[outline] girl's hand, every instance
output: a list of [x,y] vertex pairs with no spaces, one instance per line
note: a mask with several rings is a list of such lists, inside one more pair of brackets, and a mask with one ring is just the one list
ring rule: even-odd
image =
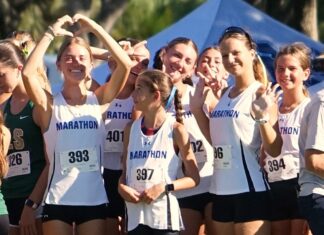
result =
[[217,77],[216,71],[213,70],[208,67],[208,71],[210,71],[209,75],[206,76],[200,72],[197,72],[197,75],[202,79],[203,79],[206,86],[210,87],[214,94],[217,99],[221,99],[220,98],[222,94],[222,90],[228,87],[227,81],[225,79],[218,76]]
[[75,14],[72,19],[74,23],[78,23],[80,25],[79,30],[78,30],[73,34],[77,36],[82,34],[85,33],[92,32],[93,26],[93,25],[95,22],[91,19],[81,14]]
[[73,25],[73,23],[74,23],[72,19],[69,15],[65,15],[57,20],[53,25],[48,27],[51,34],[53,34],[53,36],[69,36],[73,37],[73,33],[69,31],[62,27],[67,24],[69,25]]
[[282,91],[276,91],[279,86],[279,84],[275,84],[271,89],[271,83],[269,83],[266,89],[262,89],[262,88],[257,91],[257,97],[252,103],[252,115],[253,115],[255,119],[261,119],[268,118],[269,116],[269,111],[274,104],[277,103],[279,97],[282,93]]
[[124,199],[126,201],[133,203],[137,203],[141,200],[140,199],[141,194],[134,189],[124,184],[119,184],[118,190],[121,195]]
[[141,196],[140,197],[142,202],[149,204],[153,201],[155,201],[165,190],[165,184],[161,183],[155,185],[150,188],[149,188],[142,192]]

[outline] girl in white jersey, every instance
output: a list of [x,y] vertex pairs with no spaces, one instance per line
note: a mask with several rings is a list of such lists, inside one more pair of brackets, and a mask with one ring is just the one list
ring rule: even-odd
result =
[[[191,143],[197,162],[201,180],[199,186],[193,189],[182,191],[176,194],[179,201],[181,212],[184,222],[185,230],[181,231],[181,235],[190,235],[205,234],[205,225],[210,219],[208,221],[208,205],[211,200],[209,192],[210,181],[213,167],[212,166],[213,152],[212,148],[199,128],[197,122],[190,109],[190,96],[192,96],[194,92],[194,86],[188,85],[188,81],[192,83],[191,78],[195,71],[198,55],[198,50],[196,45],[191,39],[180,37],[178,37],[169,42],[162,50],[162,60],[165,72],[169,74],[175,87],[176,87],[181,97],[181,101],[183,108],[183,115],[184,125],[189,134]],[[210,110],[210,103],[214,104],[215,97],[210,90],[209,95],[206,101],[207,110]],[[173,107],[168,107],[169,112],[174,115],[175,111]],[[178,174],[179,176],[183,176],[183,172],[180,167]]]
[[[137,79],[133,95],[135,108],[143,112],[143,117],[128,125],[125,130],[124,149],[123,160],[124,158],[124,168],[122,176],[120,180],[119,191],[125,200],[127,208],[128,234],[139,234],[143,235],[148,234],[178,234],[183,227],[177,199],[172,191],[176,191],[190,188],[196,186],[199,182],[199,176],[194,156],[190,146],[189,137],[183,126],[172,117],[168,115],[165,109],[168,103],[172,102],[174,95],[176,110],[180,109],[181,104],[176,89],[172,84],[170,77],[166,74],[157,70],[149,70],[140,74]],[[181,167],[181,159],[183,165],[185,176],[177,178],[178,167]],[[181,121],[180,113],[178,111],[177,120]],[[181,158],[176,155],[179,151]]]
[[275,72],[277,81],[283,91],[282,99],[279,102],[278,122],[280,132],[283,142],[281,153],[278,157],[274,158],[268,155],[265,159],[265,164],[264,168],[266,171],[271,190],[273,202],[272,203],[272,218],[271,227],[273,235],[279,235],[283,234],[292,235],[300,235],[305,234],[304,227],[306,227],[299,210],[297,197],[299,189],[298,181],[299,169],[299,153],[298,140],[300,132],[300,125],[306,105],[309,103],[310,99],[302,83],[307,80],[310,74],[311,61],[310,58],[310,49],[305,45],[301,43],[294,43],[281,48],[277,55],[275,61]]
[[[275,156],[279,155],[282,142],[278,133],[278,128],[273,128],[276,118],[276,107],[274,103],[277,97],[275,93],[276,86],[272,89],[268,85],[265,94],[262,87],[267,85],[267,81],[260,58],[256,54],[256,45],[247,32],[238,27],[229,27],[224,32],[219,41],[223,62],[226,69],[234,78],[234,85],[228,88],[221,97],[217,105],[210,114],[209,121],[202,110],[202,105],[196,106],[199,102],[195,101],[193,110],[202,129],[208,129],[205,133],[209,132],[214,150],[214,171],[210,191],[214,195],[212,217],[214,221],[212,234],[226,234],[230,235],[243,234],[251,235],[257,234],[270,235],[270,200],[267,183],[258,164],[259,153],[262,144],[264,149]],[[197,91],[193,100],[199,99]]]
[[[122,88],[129,74],[131,62],[124,50],[108,35],[102,27],[87,17],[77,14],[72,18],[66,15],[60,18],[46,31],[34,50],[24,68],[23,73],[24,82],[27,91],[37,109],[37,116],[41,117],[41,128],[43,133],[50,166],[43,216],[43,228],[45,234],[72,234],[72,224],[76,223],[77,234],[105,234],[105,211],[107,199],[101,174],[101,159],[103,151],[104,129],[102,118],[105,109],[101,105],[111,102]],[[117,64],[110,81],[92,93],[87,90],[86,84],[92,68],[92,57],[89,45],[83,39],[76,37],[70,32],[63,28],[67,23],[71,25],[78,22],[83,28],[87,28],[99,38],[115,59]],[[51,41],[58,36],[69,36],[61,47],[57,59],[57,65],[64,77],[63,90],[53,97],[44,90],[34,75]]]

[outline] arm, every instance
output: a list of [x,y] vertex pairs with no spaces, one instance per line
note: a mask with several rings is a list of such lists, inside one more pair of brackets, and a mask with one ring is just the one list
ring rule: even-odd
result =
[[46,31],[41,39],[32,52],[27,61],[24,67],[22,75],[23,75],[23,81],[28,95],[35,105],[41,109],[39,109],[40,113],[39,114],[42,118],[41,127],[47,129],[51,115],[52,98],[51,94],[42,88],[42,84],[39,80],[37,69],[43,65],[43,58],[45,54],[47,49],[54,38],[54,36],[62,35],[66,35],[73,36],[73,34],[61,28],[64,24],[68,23],[73,24],[72,19],[66,15],[59,19],[51,26],[51,30]]
[[305,150],[305,163],[306,169],[312,172],[318,176],[324,179],[324,152],[319,150],[313,149],[309,149]]
[[127,163],[126,165],[127,160],[127,156],[129,139],[130,131],[132,123],[132,122],[125,127],[124,134],[124,146],[122,158],[123,166],[123,172],[119,180],[118,189],[118,191],[125,201],[131,202],[134,203],[138,203],[140,200],[140,193],[135,190],[132,188],[126,185],[126,175]]
[[132,66],[132,62],[127,54],[115,40],[99,25],[94,21],[80,14],[76,14],[73,18],[74,21],[86,26],[93,33],[100,39],[111,54],[112,58],[116,61],[116,67],[111,75],[109,82],[105,84],[95,91],[97,97],[100,104],[104,104],[109,103],[116,97],[125,84]]
[[3,151],[3,155],[6,156],[8,151],[11,139],[11,134],[9,129],[4,126],[1,127],[2,131],[3,135],[2,135]]

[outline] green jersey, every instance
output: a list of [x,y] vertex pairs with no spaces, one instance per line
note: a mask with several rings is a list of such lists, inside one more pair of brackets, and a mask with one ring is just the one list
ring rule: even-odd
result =
[[7,155],[9,164],[9,171],[2,184],[2,191],[4,198],[15,198],[28,197],[31,193],[45,165],[45,159],[43,137],[40,128],[34,123],[32,115],[34,105],[30,100],[21,112],[17,114],[12,114],[10,110],[10,101],[9,99],[4,110],[5,125],[10,129],[11,135],[11,141],[8,153]]

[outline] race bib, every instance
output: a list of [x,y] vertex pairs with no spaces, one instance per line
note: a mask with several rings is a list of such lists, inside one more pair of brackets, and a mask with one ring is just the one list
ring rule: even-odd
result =
[[19,151],[21,152],[16,152],[9,155],[8,156],[9,167],[9,171],[6,177],[7,178],[15,176],[30,174],[31,170],[30,169],[30,152],[28,151]]
[[74,169],[75,169],[81,172],[97,171],[99,168],[97,149],[98,148],[94,147],[92,148],[80,149],[61,152],[59,153],[61,166],[62,171],[61,169],[62,174],[67,174],[73,170]]
[[105,140],[104,151],[107,152],[116,152],[118,153],[123,152],[123,142],[124,134],[123,130],[119,130],[118,129],[114,130],[109,130],[107,133],[106,139]]
[[298,161],[294,156],[290,155],[283,155],[285,156],[280,156],[275,158],[271,157],[267,157],[266,160],[266,165],[265,165],[268,175],[269,180],[271,181],[275,181],[283,179],[287,179],[296,178],[298,174],[298,170],[299,166]]
[[161,168],[154,169],[154,168],[139,167],[131,170],[131,179],[130,186],[135,189],[139,192],[143,192],[146,189],[151,187],[156,184],[163,182],[164,178],[163,169]]
[[214,168],[217,169],[231,169],[232,167],[232,158],[231,149],[231,145],[220,145],[218,146],[214,146]]
[[203,141],[201,140],[191,140],[190,143],[197,162],[199,165],[199,163],[203,163],[207,161],[207,155],[205,149],[203,145]]

